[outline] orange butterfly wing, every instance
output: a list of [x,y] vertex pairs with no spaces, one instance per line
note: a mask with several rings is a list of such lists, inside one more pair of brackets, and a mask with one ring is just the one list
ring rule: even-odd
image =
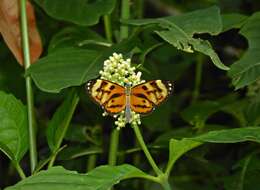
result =
[[113,115],[118,113],[124,110],[126,105],[126,100],[125,89],[124,87],[110,81],[101,79],[97,79],[95,80],[91,80],[87,82],[86,87],[87,91],[89,94],[97,104],[101,105],[104,110],[108,113]]
[[174,84],[169,81],[156,80],[152,80],[138,85],[133,87],[131,90],[130,101],[131,110],[137,113],[144,114],[150,113],[154,110],[155,106],[157,106],[160,104],[172,93],[173,89],[173,85]]

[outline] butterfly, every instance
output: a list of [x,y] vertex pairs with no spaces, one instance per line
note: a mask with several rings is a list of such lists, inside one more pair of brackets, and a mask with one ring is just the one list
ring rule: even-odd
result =
[[86,89],[91,98],[104,109],[108,114],[113,115],[119,114],[120,112],[125,111],[126,123],[131,123],[131,110],[139,114],[144,115],[149,113],[153,111],[155,107],[162,103],[173,91],[173,83],[169,81],[159,80],[153,80],[139,84],[135,86],[131,86],[127,83],[125,87],[108,80],[99,79],[95,79],[88,81],[86,85]]

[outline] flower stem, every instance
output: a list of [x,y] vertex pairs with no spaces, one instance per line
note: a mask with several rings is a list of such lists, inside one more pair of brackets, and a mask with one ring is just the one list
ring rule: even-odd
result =
[[93,169],[95,168],[97,159],[97,155],[96,154],[92,154],[94,155],[90,155],[88,158],[87,165],[87,172],[88,172]]
[[[30,161],[31,173],[36,167],[37,163],[37,159],[36,138],[36,127],[34,121],[35,121],[34,114],[34,109],[32,85],[31,77],[27,74],[25,81],[26,79],[26,89],[27,99],[28,119],[29,137],[30,157]],[[20,0],[20,7],[21,25],[22,41],[24,64],[26,71],[30,66],[30,56],[29,41],[28,32],[27,21],[26,4],[26,0]]]
[[159,176],[163,174],[162,172],[157,165],[151,155],[143,139],[142,135],[138,126],[139,125],[132,124],[132,128],[133,128],[138,141],[145,155],[151,166],[157,175]]
[[171,187],[168,181],[167,180],[165,181],[161,184],[164,190],[171,190]]
[[114,128],[111,134],[110,142],[109,153],[108,164],[112,166],[116,165],[117,159],[117,152],[119,139],[120,131],[115,128],[115,130]]
[[26,177],[24,173],[24,172],[19,164],[20,163],[15,163],[14,165],[21,179],[25,179]]
[[198,101],[196,100],[198,99],[200,92],[200,88],[202,76],[202,69],[203,59],[203,55],[199,54],[197,56],[196,68],[195,79],[195,85],[193,93],[192,102]]
[[105,30],[106,37],[109,42],[110,42],[114,41],[112,39],[112,31],[111,20],[110,15],[104,15],[103,18],[104,22]]
[[[122,0],[121,3],[121,20],[124,20],[129,19],[130,15],[130,4],[129,0]],[[120,40],[122,40],[128,37],[128,26],[124,24],[122,24],[120,28]]]

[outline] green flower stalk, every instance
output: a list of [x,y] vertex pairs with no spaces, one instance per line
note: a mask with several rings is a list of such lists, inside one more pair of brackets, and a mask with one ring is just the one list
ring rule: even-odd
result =
[[[103,70],[100,71],[101,79],[109,80],[110,81],[118,84],[122,86],[134,86],[144,82],[146,81],[140,79],[142,74],[141,72],[136,72],[136,68],[131,66],[131,59],[124,59],[122,55],[123,54],[112,53],[114,54],[108,58],[110,59],[105,60]],[[114,115],[114,118],[116,118],[115,125],[116,125],[118,130],[126,125],[126,124],[128,120],[127,115],[124,110],[118,114]],[[141,124],[140,115],[130,110],[131,119],[130,121],[132,124],[139,125]],[[104,116],[108,115],[108,113],[104,112],[103,115]]]

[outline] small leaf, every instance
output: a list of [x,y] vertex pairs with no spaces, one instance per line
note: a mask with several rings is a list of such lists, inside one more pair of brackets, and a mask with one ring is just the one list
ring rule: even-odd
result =
[[249,47],[245,54],[236,62],[232,65],[230,70],[228,74],[232,78],[232,82],[236,89],[238,89],[248,85],[259,79],[260,79],[260,53],[259,55],[260,49],[260,32],[259,34],[260,26],[260,12],[257,12],[247,19],[246,23],[243,26],[240,32],[243,36],[247,38],[249,45]]
[[194,140],[202,142],[221,143],[235,143],[240,142],[251,141],[260,143],[260,127],[246,127],[242,128],[228,129],[223,130],[213,131],[207,133],[193,138],[189,138],[190,140]]
[[183,111],[181,114],[182,117],[191,124],[196,126],[200,126],[204,125],[207,119],[214,113],[220,110],[221,106],[222,106],[219,102],[215,101],[200,101],[191,105],[185,109]]
[[107,14],[111,13],[115,6],[116,2],[115,0],[96,0],[92,1],[84,0],[67,0],[65,4],[63,1],[57,0],[35,0],[36,3],[44,9],[46,13],[52,17],[57,19],[60,20],[68,21],[76,24],[84,26],[88,26],[93,25],[98,23],[100,17],[106,14]]
[[169,145],[169,158],[166,170],[167,175],[169,175],[172,168],[177,160],[184,154],[190,150],[191,150],[196,147],[197,147],[203,143],[187,139],[178,140],[174,139],[171,139]]
[[76,107],[79,100],[78,93],[77,95],[76,89],[72,89],[70,93],[66,98],[60,107],[58,108],[53,117],[48,125],[47,132],[47,136],[48,144],[53,153],[54,153],[59,149],[63,139],[69,126],[72,117]]
[[34,189],[41,190],[69,190],[73,189],[82,190],[106,190],[110,188],[121,180],[136,177],[144,177],[148,175],[131,165],[124,164],[119,166],[102,166],[98,167],[86,174],[80,174],[76,172],[67,170],[61,167],[54,167],[46,171],[42,171],[36,174],[21,181],[15,185],[7,188],[4,190],[36,190]]
[[0,91],[0,144],[0,148],[14,163],[18,163],[22,158],[28,149],[28,140],[27,119],[27,114],[26,107],[18,100],[14,96],[6,94]]
[[[20,22],[18,0],[1,0],[0,3],[0,32],[2,35],[6,43],[12,52],[19,63],[21,66],[23,63],[23,56],[21,44],[21,39]],[[29,1],[26,1],[26,7],[28,23],[29,38],[30,46],[30,50],[31,62],[34,63],[39,57],[42,51],[42,46],[40,36],[37,29],[36,25],[36,21],[33,7]]]

